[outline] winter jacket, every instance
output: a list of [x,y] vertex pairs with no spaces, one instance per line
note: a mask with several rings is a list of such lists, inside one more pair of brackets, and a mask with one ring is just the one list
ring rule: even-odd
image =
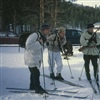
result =
[[31,34],[28,38],[26,42],[26,47],[24,56],[25,60],[25,64],[30,67],[36,67],[36,65],[38,69],[40,66],[41,61],[42,59],[43,51],[43,47],[37,39],[39,38],[38,34],[36,33],[32,33],[34,34]]
[[[80,42],[82,46],[87,46],[88,45],[88,47],[86,47],[86,48],[82,50],[83,54],[88,55],[98,55],[99,53],[99,51],[96,46],[100,44],[100,37],[97,33],[96,35],[96,39],[97,43],[96,44],[93,40],[90,44],[89,41],[90,37],[91,39],[92,34],[89,34],[87,31],[83,33],[80,38]],[[89,43],[89,45],[87,44]]]
[[60,52],[62,48],[62,44],[63,46],[66,42],[66,37],[65,37],[62,39],[61,40],[58,34],[57,35],[55,34],[52,35],[51,35],[47,38],[47,42],[48,40],[49,42],[48,50],[56,52]]

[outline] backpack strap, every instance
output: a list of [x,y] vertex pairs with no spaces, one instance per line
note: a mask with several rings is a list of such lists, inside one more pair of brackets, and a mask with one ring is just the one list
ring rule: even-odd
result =
[[36,40],[37,42],[40,37],[41,39],[40,33],[41,32],[36,32],[37,34],[37,38]]
[[[36,33],[37,34],[37,38],[36,41],[39,41],[37,40],[41,37],[40,36],[39,32],[33,32],[32,34]],[[26,47],[25,45],[25,48],[27,51]],[[31,43],[30,42],[30,44],[31,44]]]
[[45,34],[44,36],[41,32],[38,32],[40,36],[40,37],[43,41],[43,44],[46,40]]

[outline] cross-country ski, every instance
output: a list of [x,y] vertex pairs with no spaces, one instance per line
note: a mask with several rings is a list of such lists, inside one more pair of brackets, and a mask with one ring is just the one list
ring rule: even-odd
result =
[[[65,97],[70,98],[72,98],[85,99],[89,96],[88,95],[84,96],[79,96],[71,95],[69,94],[70,95],[66,94],[58,93],[60,94],[56,93],[58,94],[51,92],[46,95],[56,96],[63,97],[67,98]],[[15,90],[11,91],[8,91],[14,93],[20,93],[18,94],[23,93],[27,93],[36,94],[38,94],[33,91],[16,91],[18,90],[14,91]],[[39,93],[39,95],[40,95],[40,94]],[[42,94],[41,93],[41,95],[42,95]]]
[[[69,60],[65,59],[64,60],[61,51],[61,59],[60,56],[57,59],[58,59],[55,64],[55,65],[51,71],[50,68],[50,58],[48,62],[48,58],[48,48],[44,48],[43,55],[40,55],[43,49],[41,49],[42,44],[40,44],[41,41],[35,43],[40,46],[31,47],[29,44],[28,47],[22,48],[21,47],[19,51],[19,46],[16,44],[0,44],[0,62],[1,60],[0,69],[0,100],[99,100],[100,98],[100,88],[99,83],[100,77],[95,77],[97,76],[97,69],[93,67],[92,63],[95,65],[97,63],[95,63],[94,59],[92,59],[94,62],[90,63],[89,66],[89,70],[87,70],[85,66],[88,65],[87,62],[85,63],[83,58],[85,58],[85,60],[89,60],[87,56],[84,56],[83,53],[78,51],[78,50],[82,46],[76,45],[72,45],[73,47],[73,54],[76,57],[72,56],[68,56]],[[24,58],[24,53],[27,52],[26,50],[25,52],[25,48],[28,48],[28,54],[30,52],[29,48],[32,50],[36,50],[38,53],[31,52],[34,54],[36,58],[34,63],[38,63],[38,67],[38,68],[34,66],[29,66],[25,65]],[[51,55],[49,55],[52,59],[52,55],[55,55],[54,56],[56,61],[56,59],[57,55],[60,55],[54,52],[52,53],[50,51]],[[48,31],[49,29],[48,24],[47,26],[46,24],[42,26],[43,31],[46,27]],[[100,63],[98,57],[98,68],[100,68],[99,65]],[[88,48],[87,45],[86,47],[82,47],[83,50]],[[92,27],[94,26],[90,24],[87,28]],[[40,51],[39,53],[37,49],[36,48],[40,47]],[[35,36],[40,39],[37,34],[36,32]],[[27,61],[30,61],[30,57],[29,55]],[[77,77],[78,77],[83,81],[79,81]],[[92,83],[89,83],[90,78],[92,81]],[[1,37],[2,33],[0,31],[0,39]],[[100,74],[99,69],[98,74],[99,76]],[[31,39],[34,40],[34,41],[39,39]],[[30,38],[27,43],[30,42]],[[43,60],[40,61],[41,57]],[[11,24],[8,28],[10,27],[11,29]],[[75,78],[70,78],[73,76]],[[15,27],[18,24],[16,23]],[[90,56],[89,56],[90,59],[92,57]],[[95,82],[94,78],[95,79],[97,80]],[[39,58],[39,62],[38,62],[38,58]],[[60,61],[62,58],[62,62]],[[53,83],[52,85],[49,83]],[[33,33],[32,36],[34,37]],[[45,38],[47,37],[42,36]],[[18,17],[17,14],[16,17]],[[6,22],[9,23],[11,22]],[[59,28],[62,29],[64,28]],[[93,47],[89,48],[90,49]],[[84,71],[83,69],[84,66]]]
[[[82,87],[80,88],[84,88],[86,87],[78,84],[76,84],[67,80],[61,80],[53,79],[56,81],[63,82],[61,83],[67,84],[73,86]],[[51,79],[49,75],[43,74],[45,75],[40,75],[46,77]]]
[[[47,91],[52,92],[56,92],[69,93],[78,93],[78,90],[64,90],[54,89],[52,90],[46,89]],[[6,88],[7,89],[12,90],[16,90],[27,91],[31,91],[29,92],[33,91],[35,90],[33,90],[22,88],[8,88],[10,87]]]

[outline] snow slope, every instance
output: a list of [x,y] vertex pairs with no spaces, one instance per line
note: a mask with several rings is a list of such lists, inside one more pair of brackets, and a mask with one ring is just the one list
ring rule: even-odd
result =
[[[42,95],[40,95],[29,93],[19,93],[21,94],[16,93],[12,93],[7,89],[5,88],[10,87],[27,88],[28,90],[29,86],[30,80],[29,81],[30,75],[29,71],[26,65],[24,65],[24,49],[20,48],[20,53],[19,51],[19,47],[9,46],[1,46],[0,49],[0,100],[45,100],[45,97],[44,99]],[[84,62],[82,57],[82,53],[78,51],[79,46],[73,46],[74,56],[70,57],[69,57],[68,63],[62,56],[63,62],[63,66],[62,75],[66,81],[67,80],[68,80],[77,84],[79,84],[83,86],[85,86],[85,88],[81,88],[64,84],[60,82],[55,81],[55,84],[58,89],[63,90],[70,90],[72,91],[77,90],[80,91],[76,94],[72,94],[68,93],[67,94],[75,96],[88,95],[88,98],[84,100],[100,100],[100,93],[99,95],[95,95],[92,90],[86,78],[84,70],[83,71],[81,78],[81,81],[79,81],[78,76],[79,78],[83,67]],[[43,63],[40,70],[42,74],[43,72],[43,64],[44,66],[45,73],[49,75],[48,64],[48,53],[47,49],[45,49],[43,59]],[[53,96],[49,96],[46,100],[62,100],[60,99],[67,100],[77,100],[79,99],[72,98],[68,98]],[[49,84],[53,81],[51,79],[45,78],[46,88],[47,89],[54,89],[54,85]],[[42,75],[40,78],[42,87],[44,87],[44,83]],[[91,71],[91,76],[94,81],[92,65],[90,65]],[[68,64],[69,61],[70,66],[72,72],[72,75],[71,75]],[[73,80],[71,77],[71,76],[74,76]],[[55,68],[55,74],[56,72],[56,66]],[[59,93],[62,94],[64,93]]]

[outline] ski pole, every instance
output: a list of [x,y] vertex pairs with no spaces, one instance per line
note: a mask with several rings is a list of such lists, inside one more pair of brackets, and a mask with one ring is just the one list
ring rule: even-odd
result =
[[[53,74],[53,51],[51,51],[52,52],[52,61],[49,55],[50,65],[51,65],[50,67]],[[54,79],[52,79],[52,84],[54,84],[54,90],[58,89],[56,88],[56,85]],[[52,66],[52,67],[51,66]]]
[[[52,51],[49,51],[48,49],[49,55],[50,53],[49,57],[50,65],[51,71],[53,74],[53,68],[54,66],[53,61],[54,63],[53,59],[54,61],[53,56],[53,52],[54,46],[54,40],[53,43]],[[56,85],[54,79],[52,79],[52,84],[54,84],[54,90],[58,89],[56,87]],[[51,58],[50,56],[50,54],[52,56]],[[52,54],[51,54],[51,53],[52,53]]]
[[83,66],[80,76],[79,78],[78,76],[79,80],[81,80],[81,78],[84,68],[84,66]]
[[70,71],[71,77],[72,78],[74,78],[72,74],[71,68],[69,62],[67,58],[67,60],[68,66]]
[[[42,60],[41,64],[42,63],[43,75],[44,88],[46,91],[45,79],[44,74],[45,74],[44,70],[44,66],[43,57],[43,51],[41,47],[41,50]],[[44,97],[46,99],[44,100],[48,100],[47,99],[46,93]]]
[[[79,78],[78,76],[79,80],[81,80],[81,78],[84,68],[84,66],[83,66],[80,76]],[[89,50],[89,48],[87,53],[88,55]]]

